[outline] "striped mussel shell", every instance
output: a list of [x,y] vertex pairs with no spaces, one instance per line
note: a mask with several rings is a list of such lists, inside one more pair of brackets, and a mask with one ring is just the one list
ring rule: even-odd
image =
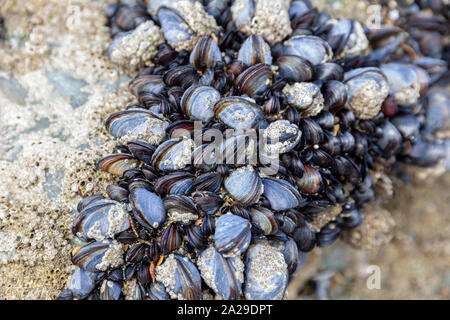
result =
[[253,128],[265,118],[258,105],[246,98],[235,96],[222,98],[219,102],[217,102],[214,108],[214,112],[217,118],[229,127],[238,130],[244,130]]
[[94,194],[90,196],[88,196],[79,201],[76,208],[79,213],[85,209],[89,207],[93,204],[98,204],[100,200],[101,200],[106,202],[107,201],[102,195],[98,194]]
[[263,196],[269,201],[271,209],[277,211],[281,211],[296,207],[300,205],[302,201],[302,197],[293,185],[286,181],[282,179],[276,178],[263,178],[262,183],[264,187]]
[[72,262],[79,267],[92,272],[110,270],[122,264],[123,262],[123,252],[122,245],[111,240],[104,240],[90,243],[82,247],[75,249],[72,253]]
[[203,232],[202,227],[196,225],[192,225],[187,228],[186,232],[186,239],[189,244],[193,247],[198,250],[203,250],[206,246],[208,243],[207,238],[205,233]]
[[155,147],[143,141],[128,141],[127,146],[128,150],[138,159],[143,162],[149,165],[151,162],[151,158],[155,150]]
[[169,86],[179,86],[186,89],[193,85],[198,83],[199,79],[199,76],[196,69],[193,66],[182,65],[168,70],[164,75],[163,79],[165,83]]
[[206,171],[210,171],[214,170],[217,166],[217,155],[216,157],[217,146],[214,142],[209,144],[204,144],[200,145],[193,150],[193,166],[197,169]]
[[148,98],[155,98],[159,95],[165,90],[166,86],[163,80],[163,75],[139,74],[129,83],[128,87],[130,92],[137,98],[139,102],[145,106],[152,106],[148,102],[153,100]]
[[161,195],[173,194],[182,195],[186,195],[192,193],[193,187],[194,175],[188,172],[173,172],[166,175],[164,175],[155,180],[154,188],[157,193]]
[[315,194],[321,190],[323,184],[321,175],[318,170],[313,167],[309,165],[304,165],[304,175],[300,178],[296,178],[296,183],[299,191],[303,193],[311,194]]
[[165,197],[163,201],[165,210],[171,221],[177,221],[186,223],[192,220],[197,220],[198,216],[197,208],[195,202],[189,197],[181,195],[170,195]]
[[289,278],[287,266],[282,253],[275,248],[266,243],[258,243],[250,246],[247,251],[245,257],[245,272],[244,293],[246,300],[280,300],[284,297]]
[[206,284],[220,297],[225,300],[238,300],[242,293],[241,289],[244,278],[243,271],[244,273],[244,265],[239,257],[225,257],[221,254],[212,246],[200,253],[197,263],[201,275]]
[[222,54],[218,45],[211,36],[203,36],[197,43],[194,48],[191,52],[189,61],[196,69],[203,70],[207,68],[213,68],[217,63],[222,61]]
[[129,223],[127,205],[111,200],[102,199],[92,203],[78,214],[73,221],[72,233],[82,240],[84,241],[93,240],[102,240],[106,238],[113,238],[114,235],[126,230],[130,227]]
[[104,273],[96,271],[89,271],[84,269],[77,266],[75,270],[71,276],[68,284],[68,288],[75,297],[79,299],[83,299],[87,297],[94,289],[99,281],[104,277]]
[[242,94],[246,94],[251,97],[262,95],[270,86],[272,82],[272,70],[270,66],[264,63],[259,63],[248,68],[243,72],[236,78],[236,90]]
[[178,229],[178,227],[176,223],[170,223],[163,231],[161,235],[160,244],[161,248],[161,252],[163,255],[167,255],[174,250],[180,247],[182,242],[182,237]]
[[429,76],[425,70],[417,66],[404,63],[391,63],[380,66],[380,69],[386,77],[389,85],[389,95],[394,98],[395,102],[400,105],[408,105],[414,103],[423,95],[427,88],[430,81]]
[[132,209],[133,217],[144,227],[150,230],[158,228],[163,225],[166,219],[166,213],[162,199],[159,196],[152,192],[148,186],[139,182],[135,182],[130,184],[129,188],[130,192],[129,198]]
[[249,214],[251,218],[252,225],[256,225],[257,228],[262,231],[264,235],[274,235],[278,232],[279,228],[278,223],[274,215],[270,210],[263,207],[258,206],[254,206],[249,209]]
[[134,29],[141,23],[145,22],[151,18],[146,9],[145,6],[137,3],[137,4],[130,6],[126,5],[124,6],[120,6],[115,13],[114,18],[114,22],[120,29],[128,31]]
[[268,65],[272,65],[272,58],[270,46],[266,43],[262,37],[258,35],[251,35],[245,40],[240,49],[238,53],[238,59],[248,66],[252,66],[259,63],[264,63]]
[[169,295],[172,299],[195,300],[201,300],[201,277],[199,271],[192,261],[188,258],[178,254],[171,254],[165,258],[164,262],[156,268],[156,280],[162,283],[165,287]]
[[191,196],[193,200],[199,209],[203,212],[207,214],[213,214],[218,211],[224,202],[224,200],[220,196],[213,192],[205,191],[195,191]]
[[284,55],[277,58],[274,65],[278,66],[278,74],[280,78],[285,80],[289,82],[307,82],[312,80],[314,76],[314,66],[307,59],[294,55]]
[[193,31],[185,20],[181,12],[174,8],[162,6],[157,10],[157,16],[163,32],[164,36],[167,41],[172,47],[176,47],[191,40],[195,35],[194,31]]
[[121,153],[123,154],[114,154],[106,156],[97,161],[97,168],[101,170],[115,175],[121,177],[125,171],[136,168],[139,164],[139,161],[133,156],[129,154]]
[[214,245],[217,251],[226,257],[235,256],[239,255],[245,252],[250,244],[251,238],[251,226],[249,221],[236,215],[230,214],[225,214],[216,219],[215,223],[216,223],[214,235]]
[[121,296],[122,292],[122,282],[113,281],[105,279],[100,287],[100,299],[103,300],[119,300]]
[[323,84],[321,89],[324,99],[324,109],[325,109],[334,114],[341,110],[345,106],[347,99],[348,95],[347,90],[347,86],[343,83],[339,81],[335,80],[328,80]]
[[346,107],[352,111],[357,118],[365,120],[375,117],[381,109],[382,104],[389,93],[389,85],[385,76],[380,69],[373,67],[367,67],[363,68],[359,68],[349,71],[344,74],[344,82],[347,86],[348,92],[348,97]]
[[157,145],[166,137],[166,133],[165,129],[170,125],[164,118],[144,109],[130,109],[117,112],[110,115],[105,122],[105,126],[109,133],[118,139],[135,140],[144,140],[153,145]]
[[204,86],[190,86],[184,93],[181,99],[181,108],[185,115],[189,117],[190,119],[199,120],[203,122],[207,122],[214,118],[214,107],[216,103],[220,100],[221,96],[219,92],[212,87]]
[[161,282],[155,281],[156,282],[152,282],[149,286],[148,292],[148,296],[150,300],[169,300],[170,298],[164,286]]
[[226,190],[234,199],[238,201],[242,204],[246,206],[251,205],[259,201],[259,199],[263,191],[263,186],[258,171],[251,166],[247,166],[236,169],[224,180],[224,186]]
[[218,192],[220,189],[223,181],[223,177],[220,173],[212,172],[205,172],[197,177],[194,182],[194,186],[195,190],[199,191],[203,191]]
[[217,155],[218,161],[219,161],[230,166],[240,166],[248,164],[256,163],[256,159],[258,142],[256,137],[252,137],[247,135],[234,135],[234,136],[227,138],[223,141],[219,147],[219,154]]
[[193,142],[191,139],[177,138],[173,138],[164,142],[158,146],[154,153],[152,157],[152,166],[157,169],[163,171],[167,171],[169,172],[183,169],[190,165],[191,161]]
[[298,35],[290,38],[284,42],[281,51],[281,55],[294,55],[305,59],[315,65],[331,61],[333,57],[333,53],[332,49],[328,43],[324,40],[316,36],[308,35]]

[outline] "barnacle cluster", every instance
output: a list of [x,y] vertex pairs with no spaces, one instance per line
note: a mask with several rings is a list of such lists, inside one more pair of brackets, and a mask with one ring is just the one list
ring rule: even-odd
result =
[[[110,50],[111,60],[131,68],[145,66],[129,84],[129,90],[137,99],[136,103],[109,116],[105,122],[106,130],[117,139],[117,152],[98,160],[97,168],[117,176],[117,184],[108,186],[105,195],[92,195],[79,202],[72,230],[81,245],[72,251],[72,261],[77,267],[60,298],[143,299],[283,299],[289,282],[299,272],[308,252],[316,246],[328,246],[338,239],[342,231],[357,227],[364,219],[363,208],[375,198],[375,177],[398,170],[400,162],[421,166],[434,166],[444,159],[447,145],[435,139],[434,133],[446,126],[439,115],[448,113],[449,99],[439,81],[447,70],[444,49],[432,52],[432,57],[425,57],[420,34],[430,32],[442,39],[448,31],[448,25],[438,14],[425,18],[421,25],[413,15],[425,15],[416,4],[407,8],[396,26],[387,25],[377,29],[365,29],[358,21],[332,18],[327,12],[319,12],[306,1],[225,0],[193,1],[164,1],[161,6],[141,2],[111,5],[104,10],[114,39]],[[434,104],[426,89],[433,84],[443,97],[443,104]],[[270,13],[272,6],[279,14]]]

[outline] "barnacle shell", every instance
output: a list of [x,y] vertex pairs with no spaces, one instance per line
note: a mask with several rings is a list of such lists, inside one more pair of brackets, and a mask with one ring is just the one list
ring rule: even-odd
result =
[[164,34],[164,36],[169,44],[178,51],[183,49],[187,50],[191,50],[197,42],[200,37],[211,34],[218,28],[215,20],[213,17],[206,13],[201,3],[197,2],[192,2],[187,0],[184,0],[173,3],[170,7],[160,7],[157,14]]
[[156,280],[163,284],[171,298],[182,300],[197,300],[201,299],[201,279],[200,274],[197,268],[189,259],[178,254],[170,254],[161,265],[156,268]]
[[266,143],[263,151],[269,155],[273,155],[277,156],[281,154],[289,151],[293,149],[297,144],[300,140],[302,134],[297,125],[293,124],[286,120],[278,120],[271,123],[263,132]]
[[133,69],[151,64],[151,59],[157,52],[157,46],[164,41],[163,35],[159,27],[154,24],[152,20],[148,20],[141,24],[135,29],[122,34],[114,40],[109,49],[109,53],[111,61],[125,67]]
[[254,34],[261,35],[265,40],[271,44],[280,41],[292,32],[290,25],[288,10],[289,10],[290,1],[286,0],[236,0],[231,7],[232,16],[238,28],[243,32],[248,35]]
[[380,110],[383,102],[387,96],[389,91],[389,87],[385,77],[378,68],[372,67],[362,68],[354,69],[346,73],[344,79],[348,89],[348,97],[346,106],[360,119],[370,119],[376,116]]
[[279,300],[283,299],[286,289],[288,281],[288,273],[287,266],[282,253],[268,244],[259,243],[257,244],[251,245],[247,251],[245,261],[245,274],[244,293],[247,300]]
[[197,262],[202,277],[207,285],[215,291],[222,299],[229,300],[236,300],[240,298],[241,292],[241,287],[244,280],[243,271],[244,273],[244,265],[239,257],[232,257],[226,258],[219,253],[214,247],[209,247],[201,253]]
[[292,85],[288,84],[283,88],[283,93],[285,94],[287,102],[297,108],[302,116],[314,116],[318,114],[323,109],[324,105],[324,100],[319,87],[313,83],[305,82],[298,83],[298,82]]

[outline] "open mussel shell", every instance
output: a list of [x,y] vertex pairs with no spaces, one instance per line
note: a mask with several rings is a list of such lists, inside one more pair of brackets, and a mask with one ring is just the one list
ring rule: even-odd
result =
[[264,63],[259,63],[248,68],[243,72],[236,78],[236,90],[242,94],[246,94],[251,97],[263,94],[269,87],[271,85],[272,73],[270,66]]
[[395,102],[400,105],[406,105],[411,104],[417,101],[427,88],[430,81],[429,77],[426,71],[419,67],[402,63],[391,63],[380,66],[380,69],[386,77],[389,84],[389,95],[394,98]]
[[121,245],[111,240],[107,240],[103,241],[99,241],[88,244],[73,251],[72,262],[79,267],[92,272],[99,271],[104,271],[112,269],[122,264],[123,262],[123,250]]
[[246,300],[281,300],[284,296],[288,282],[288,273],[287,266],[282,253],[268,244],[259,243],[250,246],[246,253],[245,260],[245,275],[244,292]]
[[249,213],[252,222],[252,226],[256,225],[257,228],[262,231],[264,235],[275,235],[278,231],[278,223],[273,213],[269,210],[263,207],[257,206],[253,206],[255,207],[250,208]]
[[214,110],[216,117],[226,125],[231,128],[238,130],[243,130],[250,129],[256,126],[260,121],[264,119],[264,116],[259,107],[259,106],[245,98],[234,96],[230,97],[223,98],[215,105]]
[[104,280],[101,286],[100,287],[100,299],[103,300],[119,300],[121,296],[122,290],[122,284],[123,283],[109,280]]
[[129,198],[133,211],[133,217],[144,227],[150,230],[154,228],[158,228],[160,226],[165,222],[166,218],[166,213],[162,199],[157,195],[153,192],[149,191],[147,187],[132,183],[130,186],[130,193]]
[[115,234],[117,234],[129,228],[128,214],[126,205],[112,200],[106,200],[108,201],[101,200],[94,203],[80,212],[73,221],[72,233],[81,239],[85,241],[93,239],[96,240],[102,240],[106,238],[113,238]]
[[194,31],[191,29],[184,19],[183,15],[177,9],[163,6],[158,9],[157,16],[160,24],[165,38],[170,45],[176,48],[178,46],[191,40],[195,35]]
[[268,65],[272,65],[272,59],[270,46],[266,43],[262,37],[258,35],[251,35],[245,40],[240,49],[238,53],[238,59],[248,66],[251,66],[260,63],[264,63]]
[[115,175],[121,177],[126,170],[133,169],[137,167],[139,163],[139,161],[129,154],[113,154],[105,157],[101,159],[97,162],[97,167],[101,170]]
[[257,203],[263,190],[262,187],[262,183],[259,174],[252,166],[235,169],[226,179],[225,177],[224,186],[228,193],[235,199],[241,203],[246,206]]
[[83,269],[79,267],[75,267],[75,270],[71,276],[68,284],[68,288],[75,297],[79,299],[83,299],[87,297],[93,290],[96,286],[99,281],[104,277],[104,273],[96,271],[90,271]]
[[169,300],[170,298],[164,286],[161,282],[155,281],[156,282],[152,282],[149,286],[148,292],[148,296],[150,300]]
[[346,105],[355,115],[357,118],[365,120],[373,118],[378,114],[381,109],[382,104],[389,92],[389,86],[385,76],[383,74],[380,69],[373,67],[367,67],[350,70],[344,74],[344,82],[347,86],[348,92],[348,97]]
[[213,247],[210,247],[201,252],[197,263],[202,277],[207,285],[218,295],[225,300],[238,300],[241,295],[241,287],[244,280],[243,271],[244,273],[244,265],[240,258],[241,257],[232,257],[226,258],[222,255]]
[[222,61],[222,54],[217,44],[211,36],[203,36],[197,43],[194,48],[191,52],[190,57],[190,62],[196,69],[203,70],[207,68],[213,68],[217,63]]
[[299,36],[294,36],[285,41],[281,49],[281,55],[294,55],[306,59],[314,65],[322,63],[328,62],[332,59],[333,55],[332,49],[326,41],[316,36],[308,35],[297,35]]
[[263,178],[262,181],[264,188],[263,194],[269,202],[272,209],[276,211],[281,211],[296,207],[300,205],[302,201],[302,197],[301,196],[294,186],[293,186],[288,182],[282,179],[274,178]]
[[161,265],[156,268],[156,280],[162,283],[165,287],[167,292],[172,299],[197,300],[201,300],[201,277],[197,268],[189,259],[178,254],[170,254]]
[[278,66],[278,74],[280,78],[285,80],[289,82],[307,82],[312,80],[314,76],[314,68],[312,64],[308,60],[298,56],[294,55],[284,55],[279,57],[275,62],[275,65]]
[[216,103],[220,100],[221,96],[219,92],[212,87],[204,86],[192,86],[186,90],[181,99],[181,106],[182,110],[190,119],[199,120],[203,122],[207,122],[214,118],[214,107]]
[[133,138],[144,139],[149,143],[153,145],[157,145],[167,135],[165,130],[170,124],[163,118],[145,109],[130,109],[117,112],[110,115],[105,122],[105,126],[110,134],[119,139],[129,136],[129,141]]
[[216,222],[214,237],[214,245],[217,250],[226,257],[240,255],[246,251],[251,241],[251,226],[249,221],[236,215],[230,214],[226,214],[219,217]]
[[153,167],[163,171],[174,171],[182,169],[191,164],[191,161],[193,142],[191,139],[178,138],[174,138],[166,141],[159,145],[155,151],[152,157],[152,165]]

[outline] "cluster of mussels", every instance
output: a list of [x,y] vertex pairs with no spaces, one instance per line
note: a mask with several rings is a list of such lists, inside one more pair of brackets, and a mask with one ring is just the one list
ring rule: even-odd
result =
[[[447,69],[445,45],[430,47],[423,44],[425,34],[432,34],[426,39],[445,38],[449,29],[445,18],[425,12],[416,3],[403,10],[398,24],[368,30],[355,20],[332,19],[327,12],[319,12],[306,1],[222,0],[191,2],[185,1],[164,1],[168,6],[136,2],[111,5],[105,10],[115,45],[150,20],[161,29],[167,42],[159,45],[152,65],[141,70],[128,86],[139,102],[108,116],[106,130],[120,141],[116,153],[98,160],[98,168],[118,176],[117,185],[108,185],[107,196],[92,195],[79,202],[71,231],[83,244],[71,253],[76,269],[59,298],[118,299],[131,294],[134,299],[283,299],[289,281],[299,272],[308,252],[316,246],[328,246],[338,238],[342,231],[359,225],[364,218],[361,208],[374,198],[373,172],[393,170],[401,162],[422,166],[435,166],[445,155],[445,144],[435,139],[433,133],[448,122],[449,99],[441,80]],[[270,23],[277,23],[271,14],[264,15],[264,9],[273,5],[284,12],[291,25],[274,27],[290,31],[275,38],[254,33]],[[200,36],[187,9],[195,7],[195,15],[208,18],[208,26],[215,25],[214,31]],[[266,137],[266,144],[239,143],[247,129],[258,128],[257,140]],[[227,137],[212,149],[211,130],[222,132],[233,128],[238,133]],[[276,172],[266,172],[268,152],[280,159]],[[330,219],[313,224],[315,218],[331,209],[338,212]],[[436,83],[440,99],[427,96],[427,88]],[[240,160],[226,163],[217,161],[221,152]],[[209,142],[195,143],[194,136],[199,135]],[[432,51],[432,57],[424,57],[422,47]],[[200,133],[195,130],[195,121],[203,123]],[[256,160],[245,158],[251,154],[257,154]],[[195,39],[191,47],[186,43]]]

